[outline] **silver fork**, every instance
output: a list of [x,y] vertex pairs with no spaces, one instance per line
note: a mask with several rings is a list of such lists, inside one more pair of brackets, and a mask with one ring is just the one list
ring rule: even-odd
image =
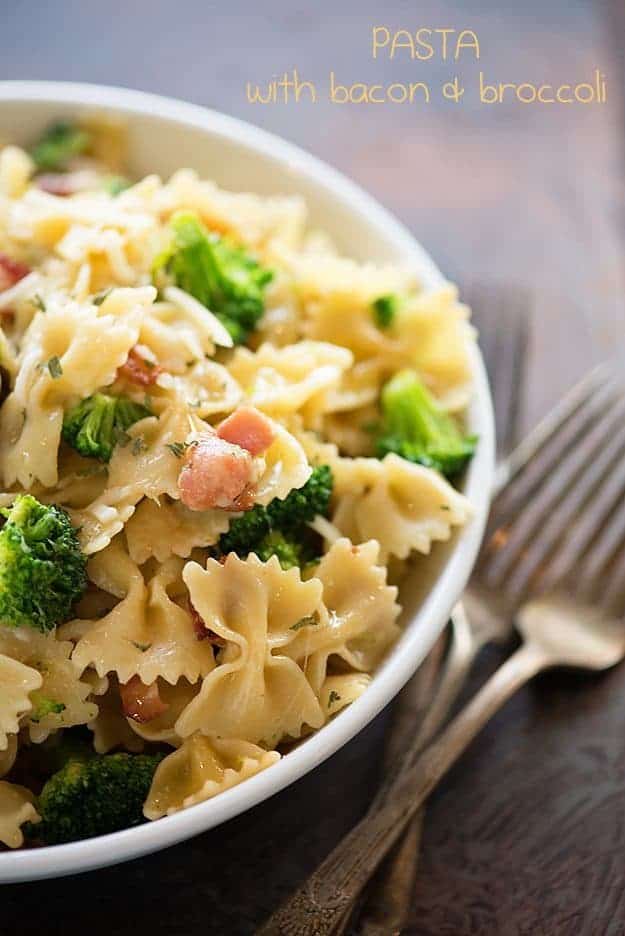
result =
[[[524,286],[474,280],[465,287],[462,296],[472,309],[489,378],[494,403],[498,466],[497,477],[500,481],[504,476],[503,462],[517,443],[532,304],[531,292]],[[431,666],[421,668],[400,694],[396,704],[384,761],[385,772],[393,767],[397,752],[413,740],[416,725],[421,720],[418,737],[421,747],[429,742],[444,723],[482,648],[492,641],[504,641],[512,628],[493,621],[473,620],[460,602],[452,612],[449,630],[449,646],[444,662],[438,661],[438,681],[429,694],[429,704],[422,715],[423,682],[426,688],[431,684]],[[389,936],[400,932],[410,904],[417,872],[423,815],[423,809],[413,819],[399,843],[365,892],[356,914],[352,907],[336,931],[336,936],[355,930],[362,936]]]
[[[443,733],[421,756],[417,738],[409,747],[395,774],[388,774],[366,815],[286,904],[271,919],[259,933],[294,936],[330,936],[343,919],[346,910],[434,786],[494,712],[523,683],[541,669],[560,664],[600,669],[618,662],[625,653],[625,627],[614,628],[613,615],[625,615],[625,594],[622,586],[625,533],[625,510],[611,510],[625,492],[625,474],[618,457],[625,453],[625,389],[606,369],[597,372],[582,385],[573,405],[561,407],[553,425],[528,449],[532,452],[494,502],[487,536],[469,592],[477,612],[509,618],[516,613],[525,641]],[[525,490],[531,490],[539,512],[518,508],[518,499]],[[555,464],[559,484],[551,483]],[[558,579],[557,567],[566,568],[566,574]]]

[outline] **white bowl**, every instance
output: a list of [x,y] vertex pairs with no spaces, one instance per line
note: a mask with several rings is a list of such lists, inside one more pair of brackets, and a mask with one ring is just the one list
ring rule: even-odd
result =
[[[126,118],[129,130],[130,169],[135,176],[155,171],[165,176],[177,168],[190,166],[226,187],[262,193],[300,193],[308,201],[312,223],[328,231],[342,251],[356,258],[410,263],[426,285],[435,285],[444,279],[435,264],[405,228],[368,195],[335,170],[283,140],[233,118],[189,104],[139,92],[84,84],[10,81],[0,83],[0,141],[28,143],[54,118],[97,111]],[[16,882],[77,873],[117,863],[169,846],[228,820],[284,788],[325,760],[373,719],[404,685],[433,645],[467,581],[478,550],[487,513],[494,463],[494,432],[490,394],[481,357],[476,349],[473,355],[475,394],[468,416],[470,430],[479,434],[479,445],[463,487],[476,512],[469,526],[446,546],[438,545],[423,567],[431,578],[424,596],[422,582],[402,591],[406,625],[403,635],[377,673],[364,695],[275,765],[221,795],[168,818],[117,833],[70,844],[0,854],[0,882]]]

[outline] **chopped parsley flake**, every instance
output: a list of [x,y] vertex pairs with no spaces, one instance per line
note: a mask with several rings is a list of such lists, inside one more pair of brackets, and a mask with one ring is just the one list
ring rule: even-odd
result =
[[111,293],[113,290],[112,286],[95,295],[93,299],[93,304],[97,306],[101,305]]
[[302,628],[306,626],[314,626],[319,624],[318,618],[314,615],[310,615],[302,618],[290,627],[290,630],[297,631]]
[[146,451],[148,446],[145,440],[142,436],[138,436],[133,439],[131,451],[133,456],[137,456]]
[[129,642],[131,642],[136,649],[143,653],[147,652],[151,648],[152,644],[150,643],[142,643],[132,640]]
[[48,360],[45,365],[52,379],[58,379],[62,376],[63,372],[62,366],[59,357],[55,355]]
[[176,458],[182,458],[188,448],[196,444],[195,442],[175,442],[166,444],[166,446]]

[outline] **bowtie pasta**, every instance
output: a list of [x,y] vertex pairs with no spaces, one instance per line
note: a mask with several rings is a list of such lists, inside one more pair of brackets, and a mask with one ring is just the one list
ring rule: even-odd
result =
[[424,290],[410,269],[355,262],[337,254],[326,236],[306,228],[306,207],[301,199],[226,192],[187,169],[134,182],[124,177],[120,127],[60,121],[27,150],[8,145],[0,150],[0,807],[0,848],[66,842],[160,818],[219,794],[276,763],[295,742],[321,727],[366,690],[374,671],[400,633],[398,587],[416,553],[425,556],[470,519],[471,506],[455,486],[477,445],[462,426],[471,392],[471,326],[453,285]]

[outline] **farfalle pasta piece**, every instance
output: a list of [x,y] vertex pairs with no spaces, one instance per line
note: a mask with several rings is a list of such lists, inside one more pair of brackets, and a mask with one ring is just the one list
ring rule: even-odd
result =
[[180,715],[198,693],[201,687],[201,683],[190,684],[186,679],[181,679],[174,685],[159,681],[159,698],[167,707],[165,712],[146,722],[138,722],[128,717],[127,722],[128,728],[141,739],[153,743],[164,743],[177,747],[183,742],[176,732],[175,725]]
[[165,289],[166,300],[155,304],[143,321],[141,331],[141,343],[151,349],[162,367],[168,372],[176,374],[185,374],[190,363],[201,361],[207,355],[213,355],[217,346],[231,346],[232,340],[224,327],[214,315],[191,296],[173,286]]
[[277,416],[303,410],[304,417],[313,418],[317,412],[325,410],[325,400],[328,393],[338,388],[341,378],[353,364],[353,356],[349,350],[326,342],[312,341],[301,341],[280,349],[269,343],[262,344],[256,353],[242,347],[236,350],[228,366],[231,374],[246,393],[248,401],[254,406],[270,414]]
[[303,307],[303,330],[306,337],[316,340],[330,342],[350,349],[358,360],[381,355],[401,359],[402,348],[399,342],[378,326],[373,309],[373,302],[382,295],[407,293],[415,289],[415,278],[411,273],[392,266],[379,267],[373,264],[359,264],[347,258],[329,255],[321,256],[314,254],[282,255],[294,279],[294,285]]
[[265,299],[265,311],[257,326],[256,333],[260,344],[267,341],[277,347],[284,347],[297,341],[302,337],[299,301],[293,290],[291,279],[288,275],[276,268],[273,279],[266,288]]
[[152,286],[137,290],[125,290],[126,301],[123,315],[106,313],[106,305],[79,304],[59,292],[48,298],[46,311],[36,315],[23,340],[19,361],[20,367],[13,390],[4,404],[0,417],[0,468],[7,488],[17,482],[27,488],[37,481],[50,488],[58,483],[57,455],[60,441],[64,404],[69,400],[88,396],[101,387],[113,381],[118,367],[124,363],[130,349],[137,341],[139,319],[145,304],[151,302],[155,294]]
[[312,472],[304,451],[298,440],[279,423],[273,421],[274,440],[263,456],[265,463],[265,468],[256,486],[254,502],[265,506],[276,498],[282,500],[295,488],[301,488],[309,478]]
[[[360,265],[340,257],[326,257],[322,265],[318,256],[307,257],[299,255],[291,264],[295,285],[304,307],[304,332],[307,337],[337,344],[351,349],[358,360],[376,358],[383,361],[388,375],[406,366],[415,368],[443,406],[456,411],[466,406],[470,397],[472,380],[471,349],[474,333],[468,322],[469,310],[458,301],[457,289],[448,283],[432,289],[419,291],[411,274],[392,267],[374,267],[369,264]],[[379,327],[372,308],[373,302],[383,295],[398,295],[397,311],[387,327]]]
[[130,427],[128,431],[129,441],[124,445],[117,445],[109,465],[109,484],[112,489],[133,489],[143,496],[158,500],[161,495],[166,494],[175,499],[179,496],[177,485],[180,462],[169,446],[185,441],[190,429],[188,410],[183,400],[176,396],[168,401],[157,417],[148,417]]
[[474,330],[469,323],[469,308],[458,301],[458,289],[449,283],[439,288],[414,295],[399,305],[397,313],[389,331],[400,343],[409,357],[410,365],[415,368],[443,407],[451,411],[460,411],[467,405],[472,394],[473,376],[471,358],[471,349],[474,342]]
[[375,447],[373,435],[371,429],[379,420],[379,410],[377,405],[370,405],[347,412],[329,413],[323,417],[321,432],[323,437],[336,446],[342,454],[351,457],[373,456]]
[[34,805],[34,797],[31,791],[24,787],[0,780],[0,842],[10,848],[18,848],[22,846],[24,838],[21,828],[26,822],[39,822],[40,818]]
[[[93,747],[98,754],[105,754],[118,749],[135,753],[141,752],[145,746],[141,738],[133,732],[123,712],[118,684],[113,678],[94,676],[100,682],[96,686],[98,711],[97,716],[87,725],[93,734]],[[87,671],[82,678],[91,682],[92,671]]]
[[197,212],[209,229],[234,236],[236,240],[252,247],[270,249],[280,246],[293,247],[298,244],[302,236],[306,215],[306,207],[302,198],[278,196],[264,198],[252,193],[235,193],[219,188],[211,181],[199,179],[197,173],[188,169],[181,169],[175,173],[167,183],[155,196],[153,206],[160,214],[168,215],[185,208]]
[[72,659],[80,671],[92,667],[101,676],[114,672],[122,684],[136,675],[148,686],[159,677],[173,684],[183,677],[193,682],[210,672],[215,664],[210,642],[197,639],[190,613],[172,600],[168,591],[177,586],[183,563],[181,559],[173,558],[162,564],[146,586],[142,574],[125,551],[122,540],[118,539],[91,560],[88,567],[89,577],[102,589],[123,598],[108,615],[87,625],[74,650]]
[[205,419],[216,414],[228,414],[243,401],[243,392],[234,378],[224,366],[215,361],[204,358],[200,360],[188,359],[185,363],[186,370],[182,376],[175,376],[165,371],[157,378],[157,385],[167,391],[172,390],[186,403],[195,416]]
[[371,677],[365,673],[347,673],[328,676],[323,683],[319,694],[321,706],[326,713],[328,718],[333,716],[353,702],[363,694],[371,683]]
[[0,654],[0,752],[6,750],[9,744],[10,737],[19,731],[21,717],[32,709],[30,694],[41,687],[42,679],[40,672],[20,661],[4,654]]
[[157,500],[165,494],[174,499],[179,497],[177,482],[180,469],[180,461],[170,447],[186,440],[190,426],[188,411],[183,401],[177,396],[168,401],[158,417],[148,417],[130,427],[126,444],[115,448],[109,467],[109,484],[102,495],[82,510],[70,511],[74,523],[80,530],[81,545],[87,554],[96,553],[107,546],[133,514],[137,503],[144,497]]
[[206,800],[234,786],[257,773],[271,766],[281,758],[277,751],[269,751],[245,741],[210,738],[195,733],[176,751],[165,758],[157,768],[149,794],[144,807],[144,815],[149,819],[157,819]]
[[[56,254],[76,269],[88,270],[88,277],[83,287],[96,291],[101,283],[114,283],[121,286],[129,286],[135,283],[137,276],[137,267],[129,262],[129,238],[127,234],[111,228],[107,229],[74,223],[56,246]],[[95,270],[98,276],[93,276]]]
[[152,557],[164,563],[172,554],[186,559],[190,556],[194,548],[216,544],[221,534],[227,531],[231,516],[228,512],[218,509],[202,511],[192,511],[178,501],[170,501],[163,497],[160,504],[150,499],[143,499],[126,525],[125,530],[129,553],[134,562],[141,565]]
[[[31,691],[30,699],[32,707],[21,718],[20,725],[28,730],[32,742],[41,743],[51,734],[60,729],[88,723],[97,715],[97,706],[90,700],[91,686],[81,680],[79,671],[70,658],[73,647],[71,641],[58,639],[56,633],[42,634],[30,628],[5,628],[0,628],[0,653],[34,671],[40,678],[40,684]],[[53,703],[54,709],[48,710],[47,703]],[[30,677],[34,683],[36,677]]]
[[379,544],[374,540],[355,547],[348,539],[342,538],[334,543],[321,560],[315,572],[315,580],[321,583],[325,613],[316,619],[312,618],[305,622],[284,652],[303,665],[315,692],[320,694],[326,675],[328,657],[338,655],[356,670],[372,671],[400,632],[396,622],[401,608],[396,602],[397,588],[386,585],[386,569],[379,565]]
[[153,214],[140,210],[132,210],[128,203],[119,202],[102,192],[87,192],[75,194],[70,198],[56,196],[43,191],[37,187],[30,187],[20,200],[13,204],[7,223],[9,235],[20,241],[27,241],[51,252],[74,225],[92,227],[103,231],[109,229],[125,232],[131,238],[136,250],[143,239],[152,237],[157,225]]
[[388,371],[388,367],[385,361],[379,358],[369,358],[358,362],[346,372],[341,375],[341,379],[337,387],[326,394],[324,410],[325,414],[349,414],[377,402],[383,381]]
[[333,467],[335,474],[335,507],[331,520],[353,543],[361,543],[374,538],[381,544],[381,561],[386,562],[389,556],[405,559],[413,550],[428,554],[433,542],[449,540],[453,527],[464,525],[471,516],[471,507],[466,498],[452,487],[443,477],[433,470],[407,461],[390,453],[381,461],[369,458],[341,459],[335,461]]
[[284,737],[299,738],[304,726],[319,727],[324,718],[317,699],[298,664],[283,653],[285,647],[296,637],[298,623],[319,611],[322,584],[316,580],[302,582],[298,570],[283,571],[275,557],[263,564],[253,553],[245,561],[230,553],[223,564],[209,559],[205,570],[195,562],[186,564],[183,575],[193,604],[206,626],[225,641],[227,645],[219,664],[205,679],[199,694],[182,713],[176,724],[176,732],[184,738],[197,732],[228,738],[236,737],[254,743],[276,744]]

